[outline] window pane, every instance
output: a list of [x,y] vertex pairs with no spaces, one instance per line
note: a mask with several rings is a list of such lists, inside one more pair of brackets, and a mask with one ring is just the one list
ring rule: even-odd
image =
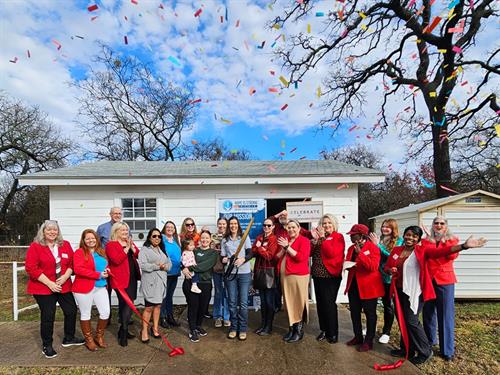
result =
[[156,208],[156,199],[152,198],[148,198],[147,200],[146,198],[146,207],[149,208]]
[[137,207],[134,211],[134,214],[136,218],[140,218],[145,217],[145,213],[144,208],[141,208],[137,209]]
[[123,216],[126,218],[133,217],[133,213],[132,209],[123,209],[122,212],[123,212]]
[[148,230],[152,229],[156,227],[156,221],[148,220],[147,222],[146,220],[146,225]]
[[134,201],[134,208],[138,208],[139,207],[143,208],[145,203],[145,199],[143,198],[135,198]]
[[131,231],[135,230],[134,229],[134,221],[126,220],[125,219],[125,223],[129,225]]
[[122,207],[125,208],[131,208],[132,206],[132,199],[128,198],[124,198],[126,199],[122,199]]
[[156,209],[146,209],[146,217],[156,217]]
[[145,230],[145,222],[143,221],[135,221],[135,228],[136,232],[138,230]]

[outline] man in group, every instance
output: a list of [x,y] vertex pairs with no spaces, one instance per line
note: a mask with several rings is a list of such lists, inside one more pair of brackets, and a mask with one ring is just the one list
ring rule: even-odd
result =
[[[102,248],[104,249],[110,237],[111,231],[112,226],[116,223],[122,221],[122,209],[119,207],[112,207],[109,212],[111,220],[98,226],[96,231],[101,243]],[[107,284],[107,288],[109,299],[110,305],[111,307],[111,297],[112,289],[109,282]],[[112,308],[110,314],[108,321],[108,327],[111,322],[111,314]]]

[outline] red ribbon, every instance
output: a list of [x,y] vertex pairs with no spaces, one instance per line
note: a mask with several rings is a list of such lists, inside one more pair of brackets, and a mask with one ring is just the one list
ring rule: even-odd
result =
[[[124,289],[119,288],[115,289],[118,291],[124,300],[127,304],[138,317],[150,327],[151,327],[151,323],[146,321],[142,316],[135,306],[133,302],[125,291]],[[163,341],[171,351],[168,356],[173,357],[177,355],[181,355],[185,353],[183,347],[173,347],[164,335],[160,331],[160,335]],[[108,268],[107,270],[108,274],[113,278],[113,275]]]
[[383,365],[376,363],[373,368],[378,371],[383,371],[395,369],[401,367],[404,361],[408,359],[409,347],[409,339],[406,325],[402,309],[396,287],[396,280],[397,276],[393,276],[390,287],[390,297],[394,296],[395,300],[396,313],[398,318],[398,322],[400,329],[403,341],[406,351],[405,359],[401,359],[391,364]]

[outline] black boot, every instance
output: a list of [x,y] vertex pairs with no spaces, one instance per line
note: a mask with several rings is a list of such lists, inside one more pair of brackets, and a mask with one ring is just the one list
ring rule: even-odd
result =
[[295,325],[291,326],[290,325],[288,333],[283,336],[283,340],[286,341],[288,341],[292,336],[294,331],[294,327]]
[[174,318],[173,314],[169,314],[167,317],[167,323],[172,327],[179,327],[180,325]]
[[261,307],[261,326],[253,332],[260,335],[261,332],[265,329],[267,322],[267,310],[268,310],[265,304],[262,304]]
[[271,334],[272,332],[273,323],[274,317],[274,309],[272,309],[268,312],[267,316],[266,323],[263,329],[259,334],[261,336],[267,336]]
[[161,317],[160,320],[160,326],[166,329],[167,329],[171,328],[170,324],[168,322],[166,317]]
[[127,328],[122,325],[121,325],[119,330],[118,333],[118,342],[120,346],[125,347],[128,345],[127,330]]
[[294,324],[294,330],[292,335],[289,340],[287,340],[288,343],[297,342],[301,340],[302,340],[304,334],[303,330],[303,326],[304,326],[303,322],[299,322]]

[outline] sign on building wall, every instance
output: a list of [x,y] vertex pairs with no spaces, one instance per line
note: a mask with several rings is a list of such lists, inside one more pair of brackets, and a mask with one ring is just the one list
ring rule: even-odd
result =
[[287,202],[286,207],[288,214],[288,219],[294,219],[300,222],[317,222],[323,215],[323,202],[317,201],[308,201],[306,202]]
[[243,230],[245,230],[252,216],[254,217],[254,223],[250,232],[249,235],[252,241],[262,232],[263,222],[266,217],[266,199],[219,199],[218,210],[219,208],[219,218],[224,217],[228,219],[233,216],[237,217],[239,220]]

